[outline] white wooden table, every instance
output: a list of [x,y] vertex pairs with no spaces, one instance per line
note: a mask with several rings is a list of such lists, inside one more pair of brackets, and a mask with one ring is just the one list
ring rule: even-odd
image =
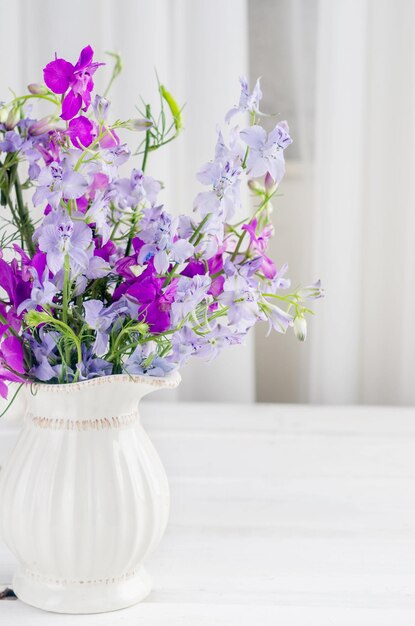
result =
[[[155,590],[144,603],[116,613],[88,616],[62,616],[38,611],[18,601],[0,600],[0,626],[356,626],[415,626],[415,409],[333,408],[265,405],[247,406],[149,403],[143,406],[144,422],[165,463],[172,487],[171,523],[162,544],[147,566],[155,579]],[[0,546],[0,584],[10,584],[13,560],[5,548]],[[15,431],[4,426],[0,427],[0,464],[13,442]]]

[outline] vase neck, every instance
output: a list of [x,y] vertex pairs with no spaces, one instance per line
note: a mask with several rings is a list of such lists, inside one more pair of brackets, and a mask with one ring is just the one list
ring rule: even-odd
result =
[[27,410],[31,417],[46,424],[48,420],[65,420],[86,422],[90,420],[99,420],[101,424],[106,420],[120,420],[126,422],[136,416],[139,402],[144,396],[158,389],[166,387],[172,388],[178,385],[181,377],[177,374],[163,379],[140,376],[130,377],[126,375],[110,376],[64,385],[37,384],[26,388],[27,402]]

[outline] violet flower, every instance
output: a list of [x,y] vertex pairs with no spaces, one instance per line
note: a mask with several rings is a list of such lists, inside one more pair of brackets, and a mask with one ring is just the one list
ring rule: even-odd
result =
[[108,342],[108,330],[119,313],[119,308],[116,304],[109,307],[104,307],[104,305],[101,301],[92,299],[84,302],[85,319],[89,327],[96,331],[96,336],[92,350],[96,355],[101,356],[107,352]]
[[280,123],[268,134],[262,126],[255,125],[240,132],[240,137],[246,144],[250,148],[247,160],[247,170],[250,175],[254,177],[259,177],[269,173],[272,177],[275,183],[279,183],[283,178],[285,171],[285,164],[283,150],[291,144],[292,140],[288,133],[289,130],[286,121]]
[[241,92],[238,106],[236,106],[229,110],[225,117],[225,122],[228,124],[235,115],[240,112],[246,112],[255,113],[259,112],[259,103],[262,98],[262,92],[260,86],[260,79],[257,80],[252,93],[249,90],[248,82],[245,76],[240,77]]
[[124,362],[124,368],[130,375],[142,375],[146,374],[155,377],[163,377],[170,372],[174,370],[177,367],[166,359],[156,355],[154,352],[155,348],[153,342],[149,342],[143,345],[138,345],[130,357]]
[[248,232],[250,239],[250,246],[253,253],[261,255],[262,261],[260,268],[266,278],[273,279],[276,275],[277,271],[274,262],[265,254],[268,244],[269,239],[273,236],[273,228],[271,224],[264,227],[264,229],[258,235],[256,234],[257,224],[257,220],[256,218],[247,224],[242,225],[242,229]]
[[63,268],[65,255],[69,256],[71,266],[72,274],[75,275],[88,267],[90,257],[92,256],[92,250],[93,246],[91,229],[82,221],[73,221],[63,209],[49,213],[44,219],[42,224],[35,233],[35,237],[38,241],[39,249],[46,253],[47,263],[50,270],[55,274]]
[[61,164],[55,161],[46,166],[40,171],[37,181],[38,185],[33,197],[33,202],[35,206],[47,201],[53,208],[57,209],[61,200],[76,199],[81,197],[86,191],[88,184],[84,177],[78,172],[74,171],[66,158]]
[[23,379],[18,374],[25,374],[23,349],[21,341],[16,337],[13,336],[4,338],[0,347],[0,394],[3,398],[7,398],[8,392],[7,382],[22,382]]

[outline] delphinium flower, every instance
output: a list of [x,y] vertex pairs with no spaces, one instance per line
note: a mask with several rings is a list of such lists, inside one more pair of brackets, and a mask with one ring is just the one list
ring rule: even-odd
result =
[[[27,93],[0,107],[0,203],[9,209],[12,234],[2,238],[2,248],[10,248],[13,257],[9,264],[0,253],[0,285],[5,296],[0,300],[0,395],[7,395],[7,382],[41,381],[62,384],[125,372],[131,375],[165,376],[194,356],[212,360],[227,346],[242,344],[249,330],[260,320],[281,333],[292,327],[299,340],[306,339],[307,302],[323,295],[320,282],[292,291],[285,266],[277,267],[267,252],[274,230],[271,222],[272,202],[284,173],[284,150],[292,143],[286,122],[279,122],[269,134],[259,125],[261,92],[258,80],[251,93],[246,79],[242,77],[239,104],[228,111],[223,128],[218,128],[213,160],[200,167],[197,178],[204,187],[196,196],[192,213],[173,216],[161,202],[162,183],[146,171],[152,153],[174,139],[182,130],[181,109],[166,88],[159,84],[161,109],[158,115],[148,103],[135,119],[111,122],[111,106],[107,95],[94,94],[93,75],[104,64],[94,61],[93,49],[86,45],[75,64],[57,57],[44,68],[45,85],[31,83]],[[40,119],[32,118],[31,100],[48,102],[54,110]],[[36,225],[24,197],[24,189],[32,189],[32,203],[44,212]],[[142,131],[144,138],[135,151],[130,149],[123,134]],[[241,189],[246,183],[258,201],[254,209],[247,209]],[[131,160],[130,174],[118,172]],[[240,125],[232,125],[236,115]],[[109,86],[119,70],[113,72]]]

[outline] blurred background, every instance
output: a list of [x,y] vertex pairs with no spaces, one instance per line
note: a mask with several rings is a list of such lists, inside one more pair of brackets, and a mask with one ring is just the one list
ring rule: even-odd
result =
[[[121,52],[125,67],[111,94],[114,117],[131,118],[141,96],[150,101],[156,96],[155,69],[178,101],[185,104],[185,132],[163,152],[157,153],[149,165],[149,173],[165,181],[164,201],[171,212],[191,212],[192,201],[199,188],[194,172],[213,155],[216,125],[239,97],[238,76],[247,72],[251,83],[261,75],[264,97],[261,109],[288,121],[295,144],[286,151],[287,173],[274,209],[276,233],[271,255],[281,264],[288,260],[293,284],[308,284],[321,277],[328,297],[316,305],[306,344],[300,344],[292,334],[266,336],[267,325],[259,326],[246,347],[233,347],[212,364],[194,362],[184,370],[177,398],[185,400],[327,403],[334,404],[415,404],[415,324],[411,323],[415,305],[415,3],[411,0],[213,0],[18,0],[0,0],[2,18],[0,100],[10,99],[9,87],[20,93],[29,82],[42,81],[42,68],[56,53],[75,62],[82,47],[90,42],[101,61],[110,50]],[[96,81],[98,91],[110,74],[109,67]]]

